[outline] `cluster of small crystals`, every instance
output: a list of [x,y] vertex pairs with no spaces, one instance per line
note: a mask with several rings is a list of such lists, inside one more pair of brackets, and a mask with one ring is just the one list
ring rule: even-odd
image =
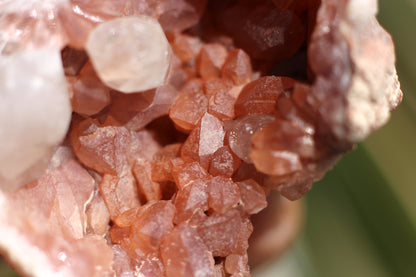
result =
[[[16,220],[9,224],[21,230],[32,230],[26,239],[48,255],[53,268],[67,268],[71,274],[61,276],[250,276],[247,253],[249,237],[254,230],[249,217],[267,207],[266,197],[273,188],[290,200],[298,199],[332,166],[342,153],[351,148],[351,143],[340,143],[323,120],[320,107],[311,95],[314,88],[307,80],[306,43],[311,34],[319,1],[267,0],[222,1],[176,0],[158,1],[154,0],[102,1],[62,0],[57,7],[79,7],[71,10],[83,19],[63,33],[59,33],[62,61],[73,113],[67,138],[55,149],[46,172],[41,178],[7,195],[10,211],[15,210],[23,221]],[[163,63],[171,59],[170,65],[156,66],[139,76],[142,69],[123,70],[99,66],[95,59],[106,59],[104,65],[118,63],[117,54],[133,68],[138,43],[131,32],[139,28],[143,34],[147,32],[139,21],[155,26],[156,18],[166,35],[171,53],[167,53],[162,45]],[[137,77],[133,84],[145,82],[149,73],[162,75],[158,79],[167,79],[163,85],[144,91],[134,91],[134,85],[122,91],[125,84],[117,81]],[[118,33],[133,41],[111,45],[108,31],[115,27],[123,29]],[[59,18],[66,18],[62,8],[53,10]],[[93,27],[105,21],[99,29],[107,28],[105,32],[98,32]],[[278,76],[265,76],[267,72],[283,72]],[[159,72],[161,68],[170,68],[167,74]],[[148,17],[137,20],[136,15]],[[110,76],[110,83],[102,76]]]
[[[291,200],[302,196],[316,178],[320,177],[322,160],[332,156],[316,141],[314,121],[305,99],[310,87],[287,77],[263,76],[253,71],[251,59],[245,50],[216,40],[205,42],[192,33],[170,32],[168,37],[172,50],[172,62],[167,84],[152,90],[128,95],[110,90],[100,82],[86,56],[67,47],[63,52],[65,68],[74,70],[71,79],[73,95],[73,109],[79,116],[74,117],[70,133],[70,142],[79,161],[96,175],[98,191],[87,207],[88,231],[100,235],[106,235],[111,242],[115,260],[114,269],[117,275],[135,272],[147,276],[222,276],[249,276],[247,251],[248,241],[253,228],[249,217],[267,207],[266,196],[272,187]],[[263,16],[280,18],[273,13],[290,14],[299,25],[295,12],[273,7],[271,2],[254,10],[252,24],[273,24],[285,28],[284,23],[264,20]],[[299,36],[293,44],[264,46],[256,58],[276,60],[285,57],[270,56],[266,53],[285,53],[284,48],[296,53],[306,33],[300,28]],[[242,1],[240,5],[230,6],[223,10],[214,9],[216,14],[231,13],[238,9],[250,9],[252,4]],[[257,49],[243,46],[250,43],[242,40],[241,44],[248,52]],[[104,203],[109,213],[102,212]]]

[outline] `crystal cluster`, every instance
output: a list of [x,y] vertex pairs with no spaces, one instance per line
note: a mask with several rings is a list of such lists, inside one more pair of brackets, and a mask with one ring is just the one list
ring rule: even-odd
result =
[[297,227],[296,214],[280,197],[275,208],[279,215],[278,239],[273,244],[255,235],[254,252],[250,252],[248,240],[253,232],[252,216],[265,210],[271,189],[290,200],[297,200],[332,167],[342,154],[383,124],[402,98],[395,72],[392,40],[375,21],[376,1],[292,0],[227,1],[217,0],[128,0],[124,1],[32,0],[26,4],[0,0],[0,142],[0,219],[4,225],[0,230],[0,250],[24,275],[38,276],[250,276],[248,252],[253,253],[255,263],[269,251],[282,251],[293,238]]

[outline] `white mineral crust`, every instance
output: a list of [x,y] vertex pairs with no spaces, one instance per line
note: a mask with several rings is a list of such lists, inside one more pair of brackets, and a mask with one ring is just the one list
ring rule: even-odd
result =
[[53,149],[64,137],[70,122],[71,114],[71,109],[59,48],[47,49],[30,50],[16,53],[8,57],[0,56],[0,187],[4,189],[12,189],[38,178],[44,172]]
[[170,51],[169,44],[160,25],[156,19],[146,16],[140,16],[138,17],[123,17],[108,21],[99,25],[92,31],[87,40],[86,49],[96,71],[101,80],[108,86],[119,91],[126,93],[138,92],[158,87],[164,83],[170,64]]

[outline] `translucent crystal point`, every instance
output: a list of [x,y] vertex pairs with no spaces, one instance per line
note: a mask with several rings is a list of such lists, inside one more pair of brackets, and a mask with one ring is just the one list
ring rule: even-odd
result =
[[0,183],[3,188],[13,188],[19,186],[40,176],[46,167],[54,146],[64,138],[70,121],[71,109],[59,49],[42,49],[16,53],[6,58],[1,56],[3,60],[0,64]]
[[86,48],[87,52],[90,57],[99,77],[105,84],[114,89],[127,93],[142,91],[154,88],[163,84],[165,80],[170,63],[170,50],[168,42],[159,23],[153,18],[146,16],[141,16],[137,17],[124,17],[111,20],[101,24],[95,29],[91,33],[87,41]]

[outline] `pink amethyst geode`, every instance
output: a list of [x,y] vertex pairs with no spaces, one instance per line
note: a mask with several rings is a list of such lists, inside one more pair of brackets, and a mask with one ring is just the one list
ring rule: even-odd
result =
[[[266,198],[273,189],[289,200],[299,199],[326,173],[343,154],[384,124],[402,97],[395,69],[394,47],[391,38],[376,20],[377,0],[162,0],[104,0],[48,0],[14,1],[0,0],[0,223],[0,252],[24,276],[176,276],[250,276],[250,264],[257,264],[270,253],[283,251],[293,238],[299,225],[297,208],[280,196],[271,204],[277,217],[276,228],[276,241],[268,243],[257,229],[248,258],[249,239],[253,231],[251,215],[260,213],[267,205]],[[268,207],[263,220],[270,220]]]

